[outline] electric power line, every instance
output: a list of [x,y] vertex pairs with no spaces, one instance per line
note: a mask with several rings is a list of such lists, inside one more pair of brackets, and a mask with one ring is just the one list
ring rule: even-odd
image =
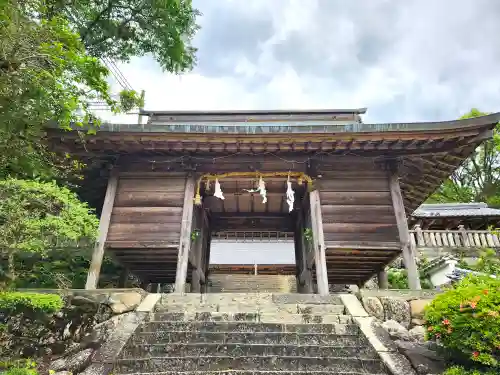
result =
[[133,89],[130,83],[125,76],[118,67],[111,59],[102,56],[101,60],[111,73],[123,89],[128,90],[133,90]]

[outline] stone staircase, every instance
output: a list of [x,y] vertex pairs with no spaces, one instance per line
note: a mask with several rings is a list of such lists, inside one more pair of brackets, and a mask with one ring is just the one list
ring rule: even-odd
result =
[[340,375],[389,374],[376,353],[354,322],[351,316],[345,314],[345,309],[338,296],[327,296],[295,294],[245,293],[221,293],[217,294],[164,294],[151,314],[136,330],[123,349],[114,367],[113,374],[183,374],[187,375],[204,374],[276,375],[335,374]]
[[210,285],[209,289],[209,293],[229,293],[246,292],[251,291],[257,293],[295,293],[297,290],[296,276],[278,275],[256,275],[234,274],[213,274],[215,275],[210,275],[209,280]]

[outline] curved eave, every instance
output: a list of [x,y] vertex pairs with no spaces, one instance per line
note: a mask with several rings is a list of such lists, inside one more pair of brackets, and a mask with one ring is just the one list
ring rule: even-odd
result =
[[345,121],[304,119],[299,120],[291,118],[277,120],[239,121],[198,121],[194,118],[188,122],[183,121],[165,120],[143,124],[115,124],[105,123],[100,126],[98,136],[107,133],[118,133],[122,136],[142,136],[146,134],[167,134],[171,136],[177,134],[182,134],[201,137],[210,135],[225,136],[229,135],[242,137],[263,136],[267,137],[286,134],[293,134],[296,138],[300,138],[305,134],[326,135],[338,135],[347,134],[352,137],[358,134],[369,134],[374,137],[381,133],[398,133],[402,134],[415,133],[433,133],[446,131],[463,132],[485,127],[492,127],[500,121],[500,112],[488,115],[469,119],[435,122],[389,123],[368,124],[352,121]]
[[368,108],[356,108],[354,109],[320,109],[298,110],[231,110],[209,111],[168,111],[146,110],[140,110],[140,114],[147,116],[170,116],[174,117],[179,116],[204,116],[208,115],[213,116],[225,116],[229,117],[237,115],[255,116],[268,115],[314,115],[320,114],[321,115],[354,114],[365,114]]
[[493,129],[500,119],[500,112],[490,115],[462,120],[405,124],[366,124],[330,125],[342,130],[335,132],[304,132],[303,128],[290,126],[298,132],[237,133],[223,132],[218,133],[202,132],[175,132],[149,131],[124,131],[123,124],[111,131],[100,130],[96,135],[85,137],[84,143],[77,132],[66,132],[50,128],[47,133],[53,150],[70,153],[88,160],[120,155],[140,153],[154,155],[185,155],[189,153],[203,153],[209,155],[226,155],[236,153],[250,153],[301,154],[309,158],[318,153],[345,155],[352,151],[358,156],[400,158],[402,162],[401,173],[401,186],[407,212],[409,215],[435,191],[474,150],[484,140],[491,138]]

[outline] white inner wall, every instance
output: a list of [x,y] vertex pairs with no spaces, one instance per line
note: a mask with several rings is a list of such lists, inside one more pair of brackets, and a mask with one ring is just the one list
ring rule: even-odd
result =
[[226,242],[212,241],[211,245],[210,264],[295,264],[295,254],[293,241],[275,243],[254,241],[256,242]]

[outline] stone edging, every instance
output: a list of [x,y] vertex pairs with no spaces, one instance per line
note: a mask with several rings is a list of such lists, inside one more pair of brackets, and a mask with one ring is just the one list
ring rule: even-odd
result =
[[437,295],[442,293],[442,291],[434,290],[416,290],[394,289],[361,289],[355,294],[358,294],[360,298],[367,297],[391,297],[402,298],[407,300],[420,299],[433,299]]
[[111,373],[113,369],[115,361],[125,345],[132,335],[147,316],[154,308],[161,296],[160,294],[148,294],[141,304],[137,307],[136,311],[125,314],[115,328],[108,340],[96,351],[91,360],[91,363],[80,375],[107,375]]
[[352,315],[355,322],[372,347],[377,353],[384,364],[392,375],[417,375],[408,359],[402,354],[398,350],[396,346],[390,338],[388,333],[374,317],[369,316],[356,296],[351,294],[341,294],[340,298],[346,309],[348,314]]

